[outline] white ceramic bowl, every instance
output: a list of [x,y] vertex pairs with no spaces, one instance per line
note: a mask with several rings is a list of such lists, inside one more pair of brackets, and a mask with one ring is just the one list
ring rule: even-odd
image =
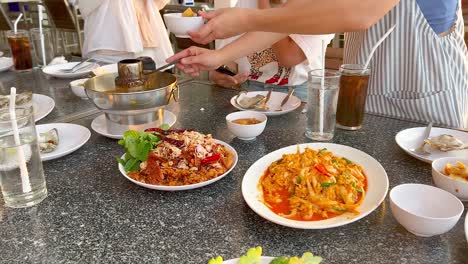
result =
[[458,158],[448,157],[446,158],[440,158],[435,160],[432,164],[432,172],[433,180],[436,186],[447,191],[451,193],[463,201],[468,201],[468,182],[461,180],[451,178],[442,173],[447,163],[450,163],[456,166],[456,162],[459,161],[468,166],[468,158]]
[[[253,140],[263,132],[266,126],[267,120],[267,116],[261,113],[256,112],[252,111],[241,111],[239,112],[235,112],[230,114],[226,116],[226,121],[228,129],[241,140]],[[231,122],[238,119],[242,119],[244,118],[254,118],[262,122],[261,123],[250,125],[244,125],[238,124]]]
[[417,184],[402,184],[393,188],[390,193],[390,197],[391,211],[398,222],[410,232],[418,236],[427,237],[443,234],[453,228],[459,219],[464,210],[464,206],[458,198],[446,191],[429,185]]
[[88,99],[88,96],[87,96],[85,91],[84,84],[88,79],[86,78],[84,79],[80,79],[70,82],[70,86],[72,90],[73,93],[77,96],[83,99]]
[[182,17],[182,13],[169,13],[164,15],[164,20],[169,31],[173,33],[178,37],[183,38],[189,38],[188,31],[196,31],[200,29],[203,25],[204,21],[203,17],[199,16],[195,17]]

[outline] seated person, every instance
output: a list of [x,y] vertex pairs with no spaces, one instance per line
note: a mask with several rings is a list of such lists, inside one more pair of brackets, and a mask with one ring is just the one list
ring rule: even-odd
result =
[[157,66],[164,65],[167,57],[173,55],[173,50],[163,21],[159,12],[170,0],[134,0],[126,1],[104,0],[79,0],[78,3],[79,8],[85,20],[84,35],[83,57],[92,58],[101,61],[112,63],[125,59],[135,58],[144,56],[151,57],[155,62]]
[[[307,86],[308,72],[314,69],[322,69],[322,39],[327,46],[334,36],[333,34],[325,35],[299,35],[293,34],[281,40],[265,50],[247,56],[225,65],[229,69],[238,74],[231,76],[215,71],[210,71],[210,79],[218,85],[225,87],[233,87],[240,84],[248,90],[263,90],[268,86],[273,85],[275,91],[287,92],[289,87],[295,88],[295,95],[303,101],[307,101]],[[270,8],[270,4],[269,0],[239,0],[236,7],[249,8]],[[237,37],[221,41],[220,48],[234,41]]]

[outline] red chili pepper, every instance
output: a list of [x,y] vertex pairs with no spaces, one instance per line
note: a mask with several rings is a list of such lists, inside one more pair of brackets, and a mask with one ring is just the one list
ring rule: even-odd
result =
[[159,128],[149,128],[144,130],[146,132],[156,132],[161,134],[165,134],[166,132],[167,131]]
[[313,167],[321,173],[327,176],[330,176],[330,174],[326,168],[323,164],[317,164]]
[[203,165],[217,162],[218,161],[221,159],[221,155],[219,154],[212,154],[214,155],[204,158],[201,162],[202,166]]
[[163,140],[164,141],[169,143],[179,148],[183,146],[184,146],[185,142],[180,140],[172,139],[173,138],[164,137]]

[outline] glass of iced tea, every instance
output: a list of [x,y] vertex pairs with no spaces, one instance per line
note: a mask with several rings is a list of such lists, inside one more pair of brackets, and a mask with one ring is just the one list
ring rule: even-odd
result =
[[364,68],[364,65],[354,64],[345,64],[340,67],[341,78],[340,79],[340,88],[339,92],[336,117],[337,127],[347,130],[357,130],[361,128],[363,123],[368,86],[371,69],[369,68]]
[[7,37],[10,47],[15,68],[15,70],[20,71],[30,70],[33,66],[30,41],[28,32],[24,30],[17,30],[17,32],[11,31],[7,31]]

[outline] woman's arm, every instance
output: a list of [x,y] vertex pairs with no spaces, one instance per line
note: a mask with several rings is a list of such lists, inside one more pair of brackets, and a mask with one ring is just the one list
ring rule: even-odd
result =
[[400,1],[398,0],[303,0],[289,0],[283,7],[257,10],[253,9],[229,8],[221,9],[208,13],[199,13],[204,17],[209,20],[202,29],[196,32],[188,32],[193,40],[200,43],[208,43],[216,39],[222,39],[238,35],[246,32],[257,31],[306,34],[328,34],[338,32],[360,31],[366,29],[375,23]]
[[289,68],[301,63],[306,60],[306,56],[302,49],[300,48],[292,38],[287,37],[272,45],[272,48],[278,60],[278,64],[284,67]]

